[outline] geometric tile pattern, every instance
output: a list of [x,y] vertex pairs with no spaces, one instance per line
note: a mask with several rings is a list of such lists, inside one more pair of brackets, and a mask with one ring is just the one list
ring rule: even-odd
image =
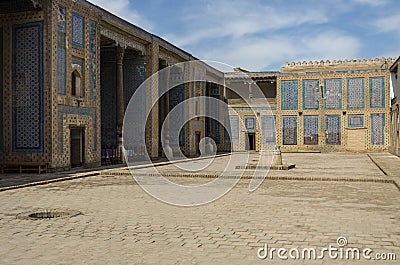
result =
[[5,118],[4,116],[3,109],[3,64],[3,29],[4,28],[0,27],[0,152],[3,151],[3,122]]
[[82,48],[84,47],[84,18],[81,16],[75,13],[72,13],[72,45]]
[[276,143],[276,119],[274,115],[266,115],[261,117],[261,126],[262,140],[262,144],[269,145],[275,145]]
[[60,105],[59,107],[58,114],[58,139],[59,153],[63,153],[63,115],[67,115],[88,116],[92,118],[92,149],[93,151],[97,150],[97,145],[96,147],[97,139],[96,117],[96,109],[94,108],[80,108],[65,106]]
[[230,132],[231,141],[232,145],[240,144],[239,143],[239,133],[240,129],[239,124],[239,117],[237,116],[229,116]]
[[370,107],[373,108],[384,108],[385,106],[385,90],[384,77],[378,77],[374,78],[370,78]]
[[325,109],[337,110],[342,108],[342,80],[340,79],[328,79],[324,80],[325,85],[324,86],[325,107]]
[[[142,58],[137,58],[137,53],[133,51],[126,50],[124,54],[123,67],[124,97],[125,111],[133,95],[136,91],[139,86],[145,81],[146,77],[146,69],[145,60]],[[145,106],[145,96],[144,92],[142,96],[143,98],[143,106],[141,106],[144,110]],[[143,116],[143,121],[145,118]]]
[[347,108],[350,109],[359,109],[364,108],[364,78],[349,78],[351,79],[347,79]]
[[304,144],[307,145],[317,145],[318,143],[318,116],[304,116]]
[[96,83],[97,75],[96,77],[97,67],[96,69],[97,53],[96,54],[97,47],[96,42],[97,36],[96,23],[92,21],[90,21],[89,26],[89,82],[89,93],[90,93],[89,97],[91,100],[95,99],[96,95]]
[[[215,140],[216,145],[221,143],[221,138],[220,140],[221,135],[220,130],[221,132],[221,127],[220,123],[216,120],[214,119],[210,119],[210,129],[206,130],[211,134],[208,136]],[[208,110],[210,114],[211,112],[213,117],[217,117],[220,121],[222,120],[220,116],[220,110],[221,104],[218,104],[211,102],[208,105]],[[214,83],[211,83],[210,88],[210,97],[217,99],[221,98],[220,97],[220,91],[219,86]]]
[[364,126],[364,115],[360,114],[362,115],[348,115],[348,128],[363,128]]
[[325,128],[326,144],[329,145],[340,145],[341,143],[341,117],[338,115],[328,115],[326,116],[325,117]]
[[319,108],[319,100],[318,102],[319,94],[319,80],[303,80],[303,109],[307,110],[311,110],[311,109],[315,110]]
[[44,115],[43,104],[44,91],[43,90],[43,25],[40,21],[34,23],[22,24],[13,26],[13,48],[12,97],[12,110],[13,124],[12,128],[13,146],[13,151],[30,152],[43,152],[43,143],[44,139],[43,130]]
[[245,129],[247,130],[254,131],[255,129],[255,117],[246,117],[244,118],[245,124]]
[[58,93],[61,95],[65,95],[66,91],[66,16],[65,9],[59,5],[58,12],[58,54],[57,52],[58,58]]
[[281,83],[282,104],[281,109],[284,110],[297,110],[298,108],[298,81],[296,80],[282,80]]
[[[185,100],[185,97],[184,84],[183,84],[176,86],[170,90],[169,91],[169,111],[171,111],[177,105]],[[170,114],[170,120],[173,121],[177,121],[177,124],[183,124],[184,114],[184,112],[178,111],[175,110],[174,112]],[[179,133],[179,146],[184,146],[185,142],[185,132],[184,128],[182,128]],[[185,110],[184,109],[183,105],[182,108],[178,108],[181,110]]]
[[283,133],[283,145],[297,145],[297,116],[284,116],[282,117]]
[[230,122],[230,115],[229,117],[228,115],[224,117],[224,144],[229,144],[231,143],[228,131],[229,128],[231,128],[230,124],[229,120]]
[[385,135],[384,131],[385,123],[385,114],[371,114],[371,144],[374,145],[384,145],[385,143]]
[[100,63],[101,63],[100,70],[100,75],[101,83],[100,81],[101,104],[101,143],[102,149],[113,148],[117,148],[116,119],[116,55],[115,50],[101,50]]

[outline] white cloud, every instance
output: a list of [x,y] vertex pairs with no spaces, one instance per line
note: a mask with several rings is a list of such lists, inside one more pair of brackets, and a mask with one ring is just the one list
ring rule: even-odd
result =
[[373,24],[379,31],[384,32],[388,32],[393,31],[399,33],[400,33],[400,27],[399,29],[400,21],[400,14],[390,16],[381,18],[376,20]]
[[351,1],[357,4],[363,4],[373,6],[379,6],[384,5],[388,3],[388,0],[353,0]]
[[153,24],[142,16],[135,10],[130,6],[129,0],[89,0],[94,4],[124,19],[133,24],[143,28],[147,30],[151,30],[153,28]]
[[319,24],[328,22],[328,18],[321,9],[317,7],[313,8],[292,8],[288,6],[282,7],[277,7],[267,6],[264,4],[247,1],[230,1],[224,0],[209,2],[204,9],[200,9],[195,14],[191,13],[185,17],[183,23],[190,25],[190,29],[182,33],[178,36],[177,34],[166,34],[165,37],[180,46],[191,45],[206,39],[229,37],[237,38],[258,33],[269,32],[290,28],[305,24]]
[[215,60],[235,66],[239,66],[246,69],[258,71],[267,69],[270,70],[278,70],[287,61],[304,61],[327,59],[332,60],[356,58],[362,43],[356,38],[339,32],[331,31],[317,34],[308,34],[303,37],[299,35],[287,36],[282,35],[267,37],[269,38],[251,37],[232,40],[225,45],[216,46],[211,49],[201,52],[201,57],[206,59]]

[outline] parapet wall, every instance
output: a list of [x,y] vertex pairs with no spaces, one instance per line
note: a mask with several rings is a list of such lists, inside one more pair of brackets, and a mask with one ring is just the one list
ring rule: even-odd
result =
[[281,72],[285,73],[290,72],[310,72],[329,71],[352,70],[358,70],[381,69],[388,69],[394,62],[396,58],[387,57],[389,58],[381,57],[383,58],[367,59],[358,59],[332,60],[334,61],[326,60],[316,61],[290,62],[292,63],[286,62],[285,65],[281,68]]

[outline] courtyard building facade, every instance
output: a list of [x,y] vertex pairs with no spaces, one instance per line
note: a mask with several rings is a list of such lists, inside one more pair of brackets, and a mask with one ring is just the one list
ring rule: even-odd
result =
[[[167,83],[174,88],[162,94],[157,83],[147,85],[140,107],[146,109],[156,100],[144,127],[146,138],[145,145],[130,146],[130,153],[137,158],[147,152],[152,159],[165,156],[162,145],[162,127],[169,112],[185,100],[202,96],[214,98],[228,103],[229,107],[213,105],[201,99],[185,105],[183,117],[193,114],[217,114],[219,120],[200,116],[187,121],[179,135],[179,140],[171,148],[174,155],[196,156],[200,151],[200,141],[205,137],[213,138],[217,151],[259,150],[279,145],[284,150],[348,151],[386,151],[394,142],[390,138],[390,123],[394,116],[390,116],[389,68],[394,59],[355,60],[288,63],[279,71],[265,72],[245,72],[238,68],[236,72],[223,73],[202,62],[188,68],[179,63],[197,61],[195,57],[161,38],[144,30],[85,0],[6,0],[0,2],[0,146],[0,162],[47,162],[50,170],[64,170],[73,167],[96,167],[102,164],[122,163],[122,136],[124,115],[130,99],[144,81],[163,69],[169,69],[166,75],[160,76],[159,83]],[[194,80],[183,84],[178,80]]]
[[[162,69],[178,63],[196,60],[192,55],[159,37],[144,30],[84,0],[8,0],[0,2],[0,107],[1,111],[0,128],[0,162],[45,162],[53,170],[68,169],[75,166],[94,167],[104,164],[123,162],[122,149],[122,133],[124,114],[130,98],[142,82]],[[146,124],[146,146],[135,146],[134,155],[139,156],[143,154],[145,148],[151,158],[163,156],[160,138],[161,127],[166,114],[175,106],[187,98],[209,94],[212,89],[213,97],[222,98],[224,90],[207,82],[189,83],[178,85],[164,95],[159,95],[158,90],[154,84],[143,96],[143,107],[156,98],[161,98],[152,109]],[[198,151],[195,141],[206,136],[206,129],[211,128],[204,117],[185,124],[178,148],[186,155],[196,155]],[[216,83],[222,83],[222,73],[206,65],[191,69],[173,69],[168,77],[172,83],[175,75],[195,76],[201,79],[206,76],[214,78]],[[188,106],[186,112],[194,107]]]
[[[230,124],[234,133],[233,146],[234,150],[259,150],[279,145],[283,151],[338,151],[371,152],[388,150],[390,139],[390,72],[388,68],[393,64],[393,58],[378,58],[374,59],[287,63],[277,72],[247,72],[239,68],[235,71],[226,75],[227,84],[233,89],[239,85],[247,91],[242,93],[247,99],[241,98],[235,93],[230,93],[228,87],[227,98],[230,109]],[[267,98],[268,105],[259,104],[261,98]],[[255,94],[255,90],[262,92]]]

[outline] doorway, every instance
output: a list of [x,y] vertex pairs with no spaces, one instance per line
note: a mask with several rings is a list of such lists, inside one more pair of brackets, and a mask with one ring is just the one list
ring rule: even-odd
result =
[[83,166],[84,162],[84,135],[83,128],[71,128],[70,131],[70,151],[71,167],[79,167]]
[[195,152],[196,156],[200,155],[200,147],[201,133],[199,132],[195,132]]
[[255,133],[247,133],[246,150],[255,150]]

